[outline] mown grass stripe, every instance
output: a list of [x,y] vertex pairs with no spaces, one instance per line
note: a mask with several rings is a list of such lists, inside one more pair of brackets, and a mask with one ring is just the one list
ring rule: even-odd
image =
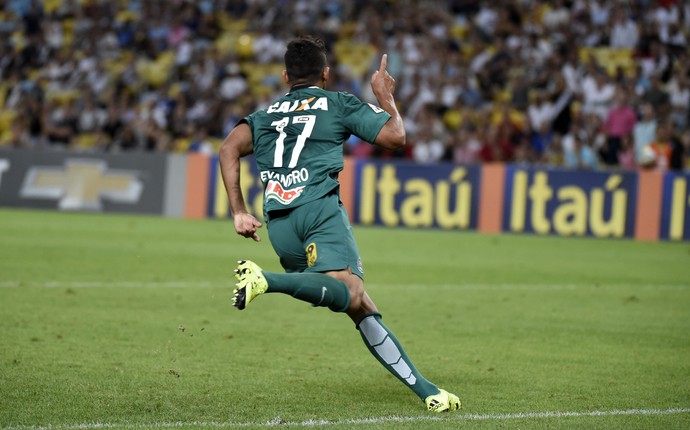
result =
[[[0,288],[17,288],[26,286],[52,288],[180,288],[203,288],[229,286],[234,285],[234,280],[229,278],[225,284],[221,282],[195,281],[41,281],[0,281]],[[383,288],[390,287],[415,289],[420,288],[451,289],[478,290],[489,290],[493,289],[502,290],[540,290],[544,289],[553,290],[571,290],[581,288],[646,288],[676,290],[683,290],[690,289],[690,284],[629,285],[619,284],[608,284],[599,286],[584,284],[474,284],[404,284],[382,283],[367,283],[366,288]]]

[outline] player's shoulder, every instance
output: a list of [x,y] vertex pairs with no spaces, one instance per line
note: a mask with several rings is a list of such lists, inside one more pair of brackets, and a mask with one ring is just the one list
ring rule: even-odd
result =
[[356,95],[346,91],[332,91],[333,94],[337,97],[346,100],[355,100],[359,102],[361,102],[361,100]]
[[340,106],[348,111],[353,111],[351,110],[359,111],[363,105],[368,105],[356,95],[352,93],[345,91],[334,91],[332,96]]

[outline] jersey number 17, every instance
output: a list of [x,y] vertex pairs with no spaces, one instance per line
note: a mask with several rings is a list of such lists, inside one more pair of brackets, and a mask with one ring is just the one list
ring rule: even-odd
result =
[[303,124],[302,132],[297,137],[295,145],[292,151],[288,168],[292,168],[296,167],[300,154],[303,149],[307,139],[310,137],[313,131],[316,119],[316,115],[298,115],[300,116],[284,117],[277,121],[272,122],[271,125],[274,126],[279,135],[275,142],[274,167],[283,167],[283,157],[285,149],[285,139],[288,135],[284,130],[289,124],[291,120],[293,124]]

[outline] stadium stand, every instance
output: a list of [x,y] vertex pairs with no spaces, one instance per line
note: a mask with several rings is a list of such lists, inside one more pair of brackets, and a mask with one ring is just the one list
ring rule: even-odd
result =
[[[690,3],[676,0],[601,1],[597,0],[513,0],[502,2],[467,0],[391,0],[387,1],[341,0],[205,0],[197,1],[167,0],[4,0],[0,20],[0,146],[55,150],[92,151],[216,151],[223,138],[238,120],[286,90],[279,79],[286,40],[298,34],[316,34],[328,44],[332,71],[330,89],[353,93],[366,101],[374,101],[367,81],[383,52],[389,53],[389,70],[397,81],[397,95],[408,132],[408,148],[402,153],[388,153],[352,138],[345,150],[356,157],[405,157],[421,162],[450,161],[458,163],[493,162],[531,163],[588,169],[654,167],[644,155],[647,144],[670,146],[671,160],[656,168],[688,169],[690,153],[690,49]],[[633,121],[612,131],[618,117],[613,108],[634,113]]]

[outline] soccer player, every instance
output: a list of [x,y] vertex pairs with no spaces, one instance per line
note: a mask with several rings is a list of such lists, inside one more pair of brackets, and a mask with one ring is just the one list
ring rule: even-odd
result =
[[233,216],[235,230],[239,235],[259,241],[258,229],[262,224],[247,211],[240,185],[240,158],[253,152],[264,188],[264,216],[271,243],[286,273],[265,272],[253,261],[240,261],[234,275],[238,279],[232,302],[241,311],[262,293],[284,293],[317,306],[327,307],[334,312],[344,312],[353,320],[366,346],[384,367],[413,391],[431,411],[440,412],[458,409],[462,406],[457,396],[437,387],[419,373],[390,329],[384,324],[375,304],[364,289],[362,263],[347,214],[339,198],[338,174],[343,168],[343,144],[351,134],[387,149],[397,149],[405,144],[406,134],[392,94],[396,83],[386,70],[387,55],[382,56],[380,67],[371,77],[371,86],[380,107],[364,103],[353,95],[325,90],[329,77],[325,48],[320,40],[309,37],[293,39],[287,46],[283,78],[291,90],[267,108],[253,113],[242,120],[227,136],[220,150],[220,167]]

